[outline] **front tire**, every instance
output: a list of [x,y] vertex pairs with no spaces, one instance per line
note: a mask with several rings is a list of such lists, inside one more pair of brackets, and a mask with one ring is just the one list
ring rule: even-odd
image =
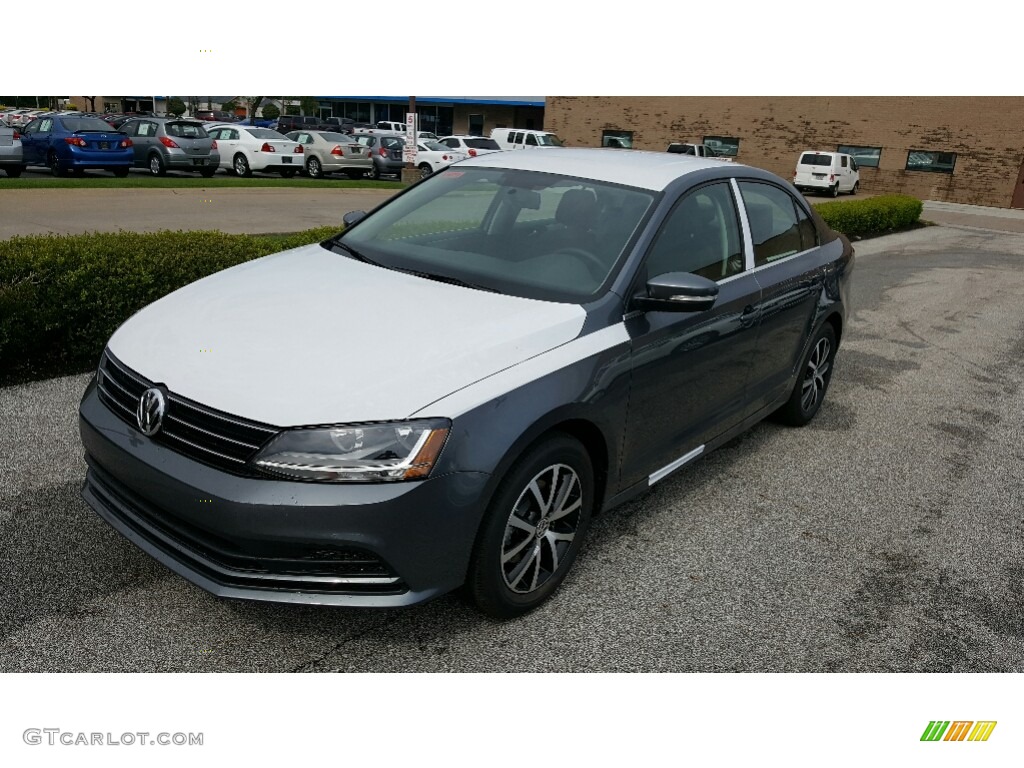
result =
[[21,176],[25,168],[21,166],[6,166],[5,171],[7,176],[13,178],[17,178]]
[[472,557],[467,582],[468,592],[483,613],[498,619],[513,618],[534,609],[550,597],[567,575],[583,542],[593,510],[595,481],[592,463],[586,450],[577,440],[565,434],[557,433],[530,449],[514,464],[498,487],[485,515]]
[[831,379],[838,344],[832,323],[826,322],[816,334],[804,359],[792,393],[786,404],[776,412],[778,420],[791,426],[803,426],[811,421],[820,408]]

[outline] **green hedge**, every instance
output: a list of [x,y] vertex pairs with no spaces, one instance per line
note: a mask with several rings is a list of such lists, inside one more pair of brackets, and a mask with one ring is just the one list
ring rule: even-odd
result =
[[918,223],[923,207],[923,202],[911,196],[901,195],[885,195],[860,200],[825,202],[815,204],[815,208],[828,225],[836,231],[849,236],[879,235],[908,228]]
[[325,239],[341,229],[326,227],[289,235],[249,236],[215,232],[101,233],[81,235],[16,237],[0,243],[0,384],[88,370],[95,365],[106,341],[121,323],[141,308],[176,289],[215,272],[264,255]]

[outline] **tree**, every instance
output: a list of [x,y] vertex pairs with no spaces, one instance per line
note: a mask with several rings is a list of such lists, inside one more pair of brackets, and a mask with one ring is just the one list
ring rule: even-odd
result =
[[245,96],[240,97],[241,103],[245,108],[247,117],[254,118],[258,113],[259,106],[266,97],[262,96]]
[[231,99],[221,105],[221,109],[226,112],[230,112],[232,113],[236,110],[238,105],[234,99]]
[[304,96],[299,98],[300,104],[301,115],[313,115],[317,113],[319,109],[319,102],[311,96]]
[[186,105],[183,100],[177,97],[171,97],[167,103],[167,112],[176,117],[180,117],[186,110]]
[[272,103],[265,104],[261,110],[261,114],[264,119],[271,120],[276,120],[280,115],[280,109]]

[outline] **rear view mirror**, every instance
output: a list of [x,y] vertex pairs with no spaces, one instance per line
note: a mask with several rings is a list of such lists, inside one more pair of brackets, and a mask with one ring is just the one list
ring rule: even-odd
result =
[[508,189],[506,196],[507,201],[521,209],[539,210],[541,206],[541,196],[539,192],[534,190],[513,187]]

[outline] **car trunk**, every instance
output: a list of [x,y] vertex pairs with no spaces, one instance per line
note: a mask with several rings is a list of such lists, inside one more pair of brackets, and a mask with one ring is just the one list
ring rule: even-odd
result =
[[829,155],[814,153],[806,153],[801,156],[796,169],[797,181],[810,183],[829,184],[831,180],[833,158]]
[[202,157],[208,157],[212,151],[213,139],[207,135],[200,137],[194,137],[186,135],[178,135],[193,124],[185,123],[167,123],[166,130],[169,138],[182,150],[189,156]]
[[127,137],[122,133],[114,131],[107,132],[90,130],[86,129],[72,132],[72,136],[83,139],[86,143],[85,149],[92,151],[121,151],[124,149],[120,145]]

